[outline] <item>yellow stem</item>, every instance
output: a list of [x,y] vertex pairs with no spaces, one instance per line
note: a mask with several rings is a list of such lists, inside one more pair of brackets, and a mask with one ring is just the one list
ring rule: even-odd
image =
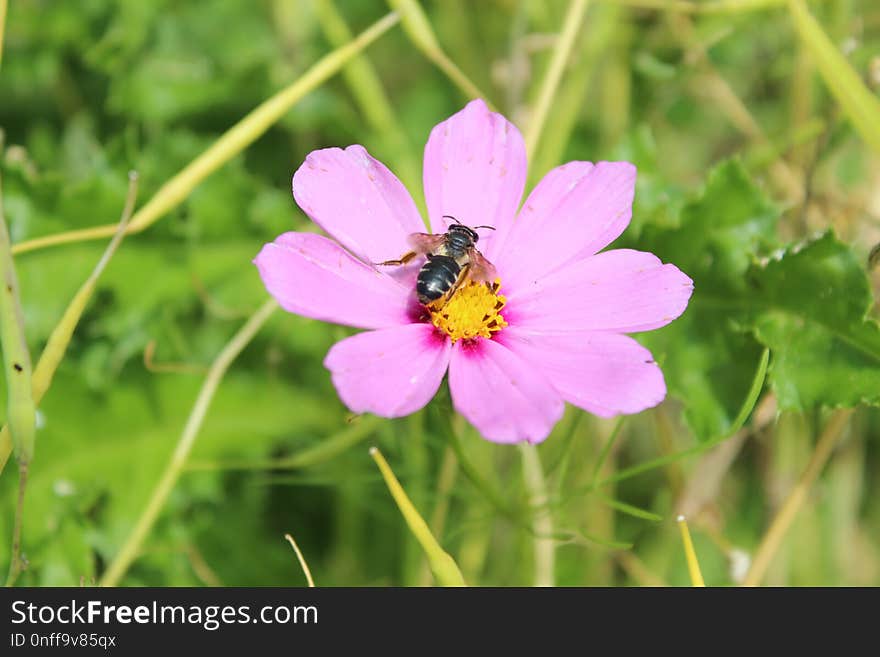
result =
[[[3,355],[3,373],[5,378],[7,398],[6,414],[16,457],[21,465],[29,463],[33,455],[35,435],[35,404],[32,391],[32,364],[25,333],[24,317],[21,304],[19,283],[11,250],[11,242],[5,219],[3,205],[2,186],[0,186],[0,343]],[[3,135],[0,131],[0,158],[3,153]]]
[[400,14],[403,29],[414,45],[448,77],[462,91],[470,98],[483,98],[490,107],[493,107],[488,98],[458,67],[446,54],[441,47],[421,6],[416,0],[387,0],[389,5]]
[[[130,172],[127,198],[116,233],[90,275],[77,292],[66,309],[61,319],[52,331],[33,372],[31,383],[31,392],[35,406],[39,404],[50,386],[56,370],[64,356],[73,334],[102,273],[118,247],[125,233],[125,228],[133,210],[137,192],[137,176],[135,172]],[[12,442],[8,425],[4,425],[0,431],[0,473],[3,470],[12,450]]]
[[7,11],[7,0],[0,0],[0,65],[2,65],[2,60],[4,39],[5,27],[5,22]]
[[788,0],[719,0],[704,2],[694,2],[687,0],[601,0],[613,4],[641,9],[651,9],[688,14],[717,14],[736,13],[775,8],[783,5]]
[[[394,156],[395,172],[414,197],[419,197],[421,192],[421,166],[403,129],[402,124],[384,88],[381,78],[366,54],[356,55],[344,68],[342,74],[363,116],[378,136],[387,152]],[[315,5],[317,17],[329,42],[336,48],[352,40],[352,34],[342,14],[332,0],[318,0]]]
[[810,12],[803,0],[789,0],[788,5],[798,35],[810,53],[825,83],[857,131],[873,150],[880,152],[880,100],[865,84],[862,79]]
[[[198,184],[260,137],[296,103],[338,71],[354,56],[373,42],[398,22],[398,15],[392,12],[375,23],[347,45],[337,49],[322,58],[295,82],[261,104],[226,132],[210,147],[160,188],[152,198],[135,213],[127,230],[130,234],[143,231],[181,203]],[[114,234],[116,225],[107,225],[65,232],[25,241],[14,246],[13,253],[21,253],[59,244],[96,239]]]
[[464,579],[458,566],[454,560],[440,545],[402,487],[385,459],[376,447],[370,447],[370,454],[377,465],[389,490],[403,515],[408,527],[423,549],[428,559],[431,569],[438,584],[442,586],[465,586]]
[[806,500],[809,490],[823,469],[835,447],[844,434],[844,430],[852,413],[852,409],[838,409],[833,415],[826,426],[817,443],[809,462],[796,484],[783,503],[761,541],[754,555],[751,566],[743,582],[743,586],[756,586],[760,584],[794,519]]
[[287,540],[294,550],[301,567],[304,573],[309,587],[312,588],[316,586],[312,577],[311,572],[306,562],[300,549],[291,534],[285,534],[284,537]]
[[[9,572],[5,586],[13,586],[25,566],[20,554],[25,495],[29,465],[34,455],[36,409],[32,386],[32,374],[30,354],[27,343],[17,275],[3,208],[2,188],[0,188],[0,286],[0,341],[3,353],[3,369],[7,386],[7,414],[11,438],[6,441],[9,448],[14,446],[19,468],[19,482],[17,502],[15,510]],[[0,130],[0,159],[3,155],[3,134]],[[0,20],[0,39],[2,39],[2,20]],[[1,11],[5,17],[5,5]]]
[[705,587],[705,583],[702,576],[699,564],[688,527],[685,517],[679,514],[677,521],[680,529],[686,557],[689,572],[693,587]]
[[496,109],[485,93],[478,88],[444,51],[440,49],[425,51],[426,56],[457,86],[470,98],[482,98],[492,110]]
[[548,70],[542,82],[537,102],[528,123],[528,127],[525,137],[525,144],[529,157],[533,154],[538,143],[552,102],[557,90],[564,70],[570,58],[575,39],[583,21],[589,2],[588,0],[571,0],[564,21],[562,32],[554,50]]
[[100,586],[116,586],[140,551],[141,546],[154,524],[179,478],[194,444],[212,399],[228,367],[250,341],[278,306],[274,299],[270,299],[261,306],[227,344],[213,363],[204,382],[176,447],[146,506],[129,536],[100,581]]

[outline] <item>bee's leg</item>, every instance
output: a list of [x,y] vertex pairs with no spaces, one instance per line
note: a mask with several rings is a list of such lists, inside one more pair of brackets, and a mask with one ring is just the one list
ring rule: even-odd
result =
[[453,285],[445,296],[444,304],[450,300],[459,288],[468,278],[471,265],[468,263],[463,266],[458,277]]
[[377,266],[397,266],[406,264],[416,257],[418,253],[412,251],[403,255],[400,259],[394,260],[390,260],[373,264]]

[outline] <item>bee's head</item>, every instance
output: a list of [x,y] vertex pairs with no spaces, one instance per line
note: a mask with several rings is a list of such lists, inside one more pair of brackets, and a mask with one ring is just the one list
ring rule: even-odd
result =
[[460,224],[454,224],[448,227],[448,233],[463,235],[470,239],[473,243],[477,243],[479,239],[479,236],[473,228]]
[[478,241],[480,236],[476,233],[476,229],[483,228],[494,230],[496,229],[491,226],[479,226],[472,228],[461,223],[457,218],[450,215],[444,215],[443,219],[450,219],[456,223],[450,225],[447,229],[449,233],[463,235],[467,236],[475,245]]

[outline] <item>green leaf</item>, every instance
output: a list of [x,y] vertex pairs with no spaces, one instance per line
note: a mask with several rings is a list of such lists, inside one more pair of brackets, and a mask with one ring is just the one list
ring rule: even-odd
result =
[[749,272],[749,282],[756,289],[755,304],[759,310],[755,322],[757,338],[773,350],[774,357],[770,372],[770,380],[781,408],[802,410],[821,404],[836,407],[880,402],[880,326],[865,318],[874,301],[861,261],[829,231],[815,241],[794,247],[764,266],[755,266]]
[[713,307],[716,299],[743,299],[748,292],[743,277],[754,255],[772,249],[778,211],[752,182],[739,161],[729,161],[713,170],[701,195],[682,208],[677,227],[646,226],[638,247],[655,252],[662,260],[673,263],[694,279],[695,289],[689,308],[682,317],[660,331],[644,335],[642,339],[662,364],[670,392],[685,402],[685,418],[699,439],[706,440],[728,433],[748,392],[762,352],[761,346],[749,332],[741,313]]
[[750,385],[764,345],[772,350],[769,380],[782,408],[803,410],[822,405],[838,407],[880,402],[880,332],[876,323],[865,318],[873,302],[868,280],[859,259],[830,232],[811,242],[778,249],[775,234],[778,213],[737,162],[727,162],[712,172],[701,196],[683,208],[677,228],[646,227],[640,248],[647,248],[692,276],[696,290],[684,316],[665,329],[643,337],[663,366],[671,393],[685,403],[685,418],[699,439],[706,441],[729,432]]
[[743,166],[736,159],[720,165],[710,173],[704,190],[700,196],[682,209],[677,230],[646,228],[645,237],[671,261],[675,263],[691,276],[733,289],[742,289],[741,275],[748,267],[754,255],[771,249],[776,243],[775,231],[779,211],[750,179]]

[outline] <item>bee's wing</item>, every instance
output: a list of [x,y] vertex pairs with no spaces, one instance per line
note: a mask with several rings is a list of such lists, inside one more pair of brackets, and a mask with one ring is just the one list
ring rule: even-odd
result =
[[468,253],[469,259],[469,270],[468,274],[470,278],[478,282],[493,283],[497,276],[497,272],[493,264],[488,260],[475,248],[471,248]]
[[444,243],[446,238],[445,234],[412,233],[408,236],[407,240],[410,246],[417,254],[422,255],[433,252]]

